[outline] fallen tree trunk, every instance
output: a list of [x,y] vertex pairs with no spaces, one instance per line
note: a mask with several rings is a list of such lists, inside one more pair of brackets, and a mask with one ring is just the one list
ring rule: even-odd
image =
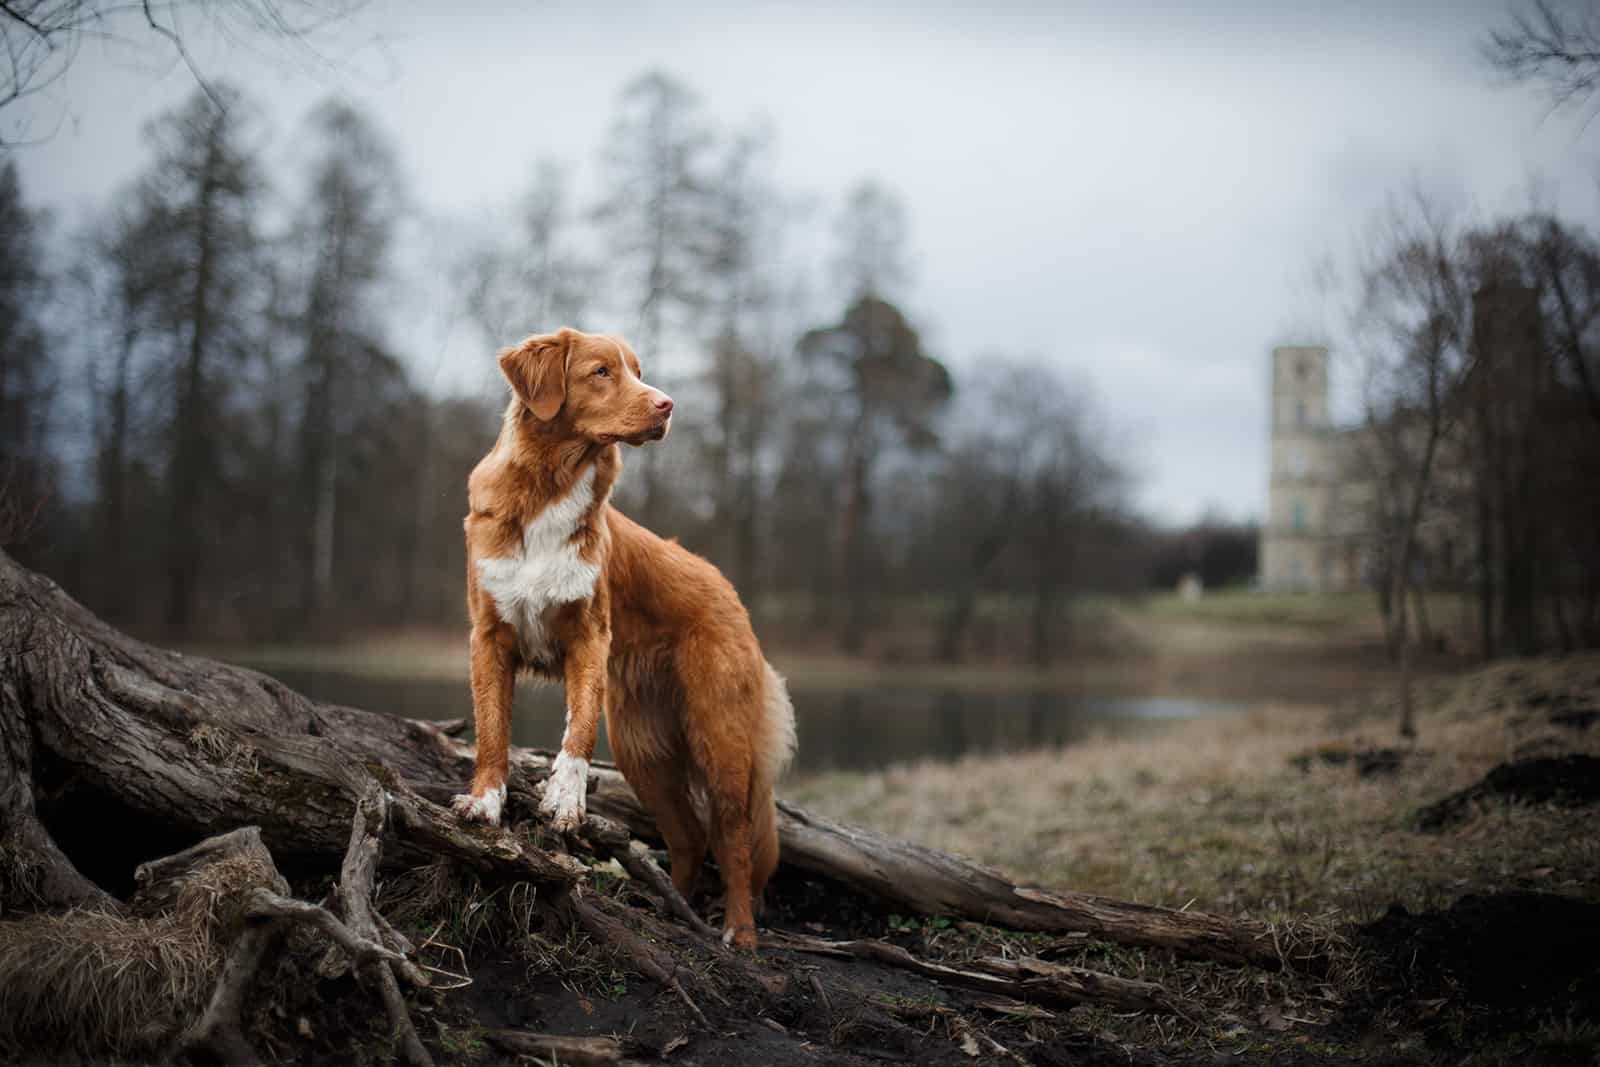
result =
[[[256,672],[145,645],[109,627],[47,580],[0,554],[0,756],[7,783],[0,795],[0,841],[14,868],[31,871],[32,894],[53,906],[96,899],[97,888],[65,859],[38,821],[29,785],[31,761],[44,755],[74,787],[86,787],[198,838],[239,825],[259,825],[267,846],[281,859],[325,862],[344,853],[352,811],[350,768],[382,767],[416,791],[398,790],[394,817],[408,832],[385,855],[390,864],[414,866],[443,853],[493,876],[562,884],[578,876],[577,863],[462,824],[437,807],[471,778],[472,749],[444,726],[311,701]],[[1199,958],[1269,965],[1298,954],[1260,924],[1094,896],[1017,887],[994,872],[953,856],[780,804],[782,862],[917,913],[957,917],[1032,932],[1081,933],[1128,945],[1164,948]],[[590,810],[619,822],[637,837],[656,838],[652,822],[614,766],[596,764]],[[512,762],[511,802],[530,812],[551,761],[548,754],[518,749]]]
[[[654,827],[615,768],[595,766],[589,820],[570,847],[599,858],[612,857],[658,900],[659,916],[592,889],[589,864],[527,829],[551,762],[547,753],[514,751],[505,829],[490,829],[460,821],[443,803],[471,777],[472,748],[455,737],[456,727],[313,702],[258,673],[145,645],[105,625],[51,583],[0,554],[0,915],[90,905],[114,921],[128,914],[120,900],[134,865],[240,827],[287,871],[341,872],[338,888],[324,907],[288,899],[278,888],[254,894],[211,1009],[180,1044],[240,1060],[246,1048],[233,1039],[243,989],[274,950],[283,923],[309,921],[346,948],[380,996],[406,1061],[425,1064],[428,1053],[408,1021],[404,988],[425,985],[410,944],[371,902],[377,869],[405,872],[448,859],[450,878],[471,874],[490,884],[532,887],[542,923],[577,931],[671,993],[704,1030],[716,1028],[703,1009],[761,1014],[768,1003],[793,1004],[794,977],[726,949],[674,889],[638,838],[654,839]],[[1258,925],[1099,898],[1026,889],[960,859],[782,806],[779,821],[785,864],[903,909],[1037,932],[1086,932],[1095,937],[1237,963],[1279,964],[1288,954]],[[1054,1006],[1091,1001],[1134,1010],[1181,1011],[1178,998],[1155,985],[1034,961],[977,960],[952,968],[870,940],[799,943],[789,947],[891,965],[946,986]],[[74,843],[52,836],[50,811],[78,796],[77,823],[86,809],[99,824]],[[818,1004],[864,1000],[808,975]]]
[[808,953],[870,959],[934,979],[940,982],[1042,1004],[1070,1005],[1091,1001],[1126,1010],[1182,1014],[1166,989],[1153,982],[1120,978],[1025,957],[1018,959],[979,958],[956,966],[935,963],[918,958],[903,948],[878,940],[862,939],[837,941],[792,934],[780,934],[776,943],[781,947]]
[[[1284,964],[1316,965],[1322,949],[1302,946],[1261,924],[1086,894],[1048,891],[1018,886],[991,870],[963,859],[868,829],[837,823],[780,800],[779,825],[783,864],[849,887],[917,914],[958,918],[1036,933],[1081,933],[1120,944],[1168,949],[1195,958],[1274,967]],[[657,836],[650,818],[616,767],[599,761],[591,767],[593,783],[589,809],[624,825],[635,834],[653,840]],[[517,770],[528,788],[524,803],[532,799],[531,784],[547,774],[551,755],[526,749],[513,754],[513,794],[517,793]],[[440,731],[437,742],[470,757],[471,748]]]

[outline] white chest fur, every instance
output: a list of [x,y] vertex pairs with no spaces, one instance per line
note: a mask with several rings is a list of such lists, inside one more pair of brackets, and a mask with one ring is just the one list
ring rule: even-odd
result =
[[564,497],[551,502],[524,528],[520,551],[507,557],[476,560],[478,584],[492,597],[502,620],[517,630],[524,655],[534,662],[553,660],[546,624],[546,613],[556,606],[591,597],[599,575],[599,566],[582,558],[572,538],[594,503],[595,468],[590,465]]

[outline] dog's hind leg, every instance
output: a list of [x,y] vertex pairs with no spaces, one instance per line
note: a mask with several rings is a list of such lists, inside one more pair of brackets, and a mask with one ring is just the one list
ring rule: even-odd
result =
[[687,901],[696,890],[707,847],[706,831],[691,801],[687,757],[680,738],[673,737],[670,731],[654,729],[662,724],[647,718],[653,711],[638,705],[617,707],[615,700],[607,712],[607,731],[614,758],[625,779],[651,815],[668,848],[673,885]]
[[719,867],[726,891],[724,941],[746,949],[756,947],[752,892],[752,788],[755,770],[751,737],[740,716],[730,710],[739,706],[736,693],[714,686],[685,697],[685,720],[689,751],[704,777],[709,819],[710,847]]
[[751,822],[749,804],[749,771],[731,762],[707,770],[711,845],[723,878],[726,891],[724,942],[754,949],[756,942],[753,906]]

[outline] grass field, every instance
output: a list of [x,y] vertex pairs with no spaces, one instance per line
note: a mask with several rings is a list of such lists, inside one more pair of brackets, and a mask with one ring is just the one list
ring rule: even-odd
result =
[[[1574,693],[1581,704],[1600,704],[1600,656],[1509,664],[1423,685],[1419,740],[1402,746],[1397,735],[1394,693],[1380,690],[1319,709],[1266,703],[1241,715],[1177,723],[1152,736],[1085,742],[1056,751],[894,767],[870,774],[833,774],[790,783],[787,794],[803,805],[997,865],[1022,879],[1150,902],[1271,918],[1330,911],[1358,920],[1371,918],[1396,901],[1415,907],[1437,904],[1466,884],[1489,889],[1511,884],[1543,868],[1542,882],[1600,892],[1600,835],[1567,836],[1553,831],[1569,816],[1532,808],[1510,808],[1469,839],[1417,836],[1407,826],[1412,810],[1468,784],[1516,753],[1543,749],[1600,753],[1600,730],[1571,731],[1514,710],[1529,693]],[[1399,761],[1396,769],[1359,774],[1357,759],[1380,751]]]
[[[1080,961],[1182,987],[1204,1010],[1198,1024],[1167,1029],[1150,1020],[1095,1011],[1079,1017],[1128,1049],[1159,1049],[1167,1062],[1214,1062],[1528,1064],[1600,1062],[1600,1027],[1586,1015],[1600,986],[1589,950],[1600,914],[1600,845],[1592,807],[1494,796],[1467,806],[1464,820],[1433,834],[1421,830],[1417,813],[1511,761],[1600,755],[1600,653],[1562,659],[1510,662],[1422,684],[1418,739],[1402,744],[1397,736],[1395,693],[1385,687],[1314,706],[1266,702],[1244,715],[1186,722],[1139,740],[1106,739],[1017,756],[895,766],[875,773],[820,775],[788,782],[786,796],[810,809],[971,857],[1029,883],[1267,921],[1334,946],[1331,969],[1319,976],[1255,975],[1180,963],[1159,953],[1087,950]],[[1584,926],[1550,928],[1543,919],[1556,904],[1582,909]],[[1469,932],[1462,914],[1493,915],[1487,927]],[[1554,976],[1548,993],[1526,994],[1548,976]]]
[[[1265,921],[1291,941],[1327,947],[1329,966],[1318,972],[1256,972],[1086,941],[1046,941],[943,920],[888,916],[883,935],[917,939],[937,959],[1005,941],[1017,955],[1048,951],[1058,961],[1150,979],[1184,992],[1196,1016],[1178,1022],[1084,1007],[1072,1012],[1072,1027],[1140,1064],[1221,1062],[1494,1064],[1597,1063],[1600,1029],[1584,1006],[1596,983],[1566,977],[1574,955],[1594,974],[1586,943],[1549,926],[1550,901],[1600,911],[1600,836],[1593,831],[1593,808],[1515,799],[1477,803],[1463,821],[1434,834],[1419,830],[1417,812],[1513,760],[1600,755],[1600,655],[1504,663],[1476,669],[1450,658],[1428,658],[1418,681],[1420,738],[1403,744],[1397,736],[1395,679],[1371,597],[1279,597],[1227,591],[1193,603],[1172,597],[1086,602],[1078,611],[1100,631],[1093,649],[1044,672],[995,661],[948,666],[840,657],[825,650],[768,645],[773,660],[797,678],[868,687],[897,681],[999,690],[1014,687],[1225,698],[1249,705],[1242,713],[1175,723],[1132,737],[1101,736],[1059,748],[941,762],[895,761],[878,771],[791,776],[780,791],[809,809],[965,855],[1026,883]],[[334,646],[259,646],[216,650],[257,664],[465,681],[460,635],[375,636]],[[1514,983],[1525,970],[1556,975],[1556,986],[1513,1010],[1491,1004],[1437,954],[1440,943],[1483,956],[1481,970]],[[1461,908],[1494,909],[1520,895],[1544,903],[1503,905],[1497,928],[1469,931],[1453,918]],[[1530,964],[1517,953],[1534,940],[1556,955]],[[1439,598],[1428,605],[1436,623],[1461,606]]]

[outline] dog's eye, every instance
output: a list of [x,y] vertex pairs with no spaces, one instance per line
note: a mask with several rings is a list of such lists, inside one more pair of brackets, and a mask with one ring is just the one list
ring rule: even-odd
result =
[[595,377],[609,377],[610,373],[607,367],[603,366],[599,366],[593,373]]

